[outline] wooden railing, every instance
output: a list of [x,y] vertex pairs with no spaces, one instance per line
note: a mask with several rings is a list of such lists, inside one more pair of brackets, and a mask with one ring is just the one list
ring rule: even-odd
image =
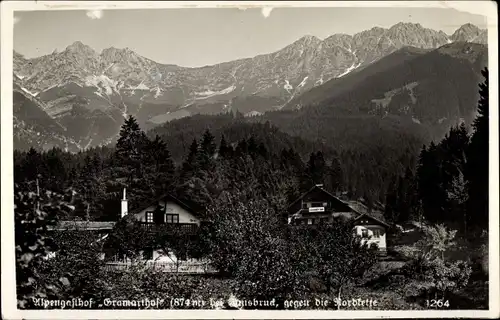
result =
[[151,223],[141,222],[142,227],[149,231],[154,232],[161,232],[174,233],[179,232],[185,234],[196,234],[199,228],[197,224],[183,223]]

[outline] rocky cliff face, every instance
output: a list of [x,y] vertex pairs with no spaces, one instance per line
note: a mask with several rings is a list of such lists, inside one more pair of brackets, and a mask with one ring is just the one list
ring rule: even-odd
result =
[[63,51],[32,59],[26,59],[18,53],[14,53],[14,73],[20,87],[44,104],[44,111],[62,126],[68,128],[65,134],[81,146],[91,146],[108,143],[116,136],[125,116],[131,114],[137,117],[143,127],[147,128],[164,122],[198,113],[213,114],[238,110],[244,114],[253,115],[271,110],[278,110],[301,94],[332,79],[340,78],[359,68],[364,67],[399,49],[408,46],[425,49],[432,49],[454,41],[486,42],[486,31],[471,25],[463,25],[451,37],[439,31],[424,28],[419,24],[399,23],[387,29],[377,27],[353,35],[337,34],[322,40],[312,36],[305,36],[286,47],[276,52],[200,68],[190,68],[161,64],[141,56],[128,49],[108,48],[99,53],[80,42],[75,42]]

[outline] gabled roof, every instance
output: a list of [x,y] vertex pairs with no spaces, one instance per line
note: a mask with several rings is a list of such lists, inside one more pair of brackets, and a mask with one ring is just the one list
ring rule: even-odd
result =
[[310,193],[315,190],[319,190],[320,191],[329,197],[335,200],[340,204],[346,206],[346,208],[350,208],[348,209],[356,213],[358,212],[351,207],[345,202],[340,199],[327,191],[321,187],[317,185],[315,185],[310,189],[306,192],[302,194],[299,198],[292,202],[288,207],[288,209],[289,209],[304,198],[304,197]]
[[90,231],[99,230],[112,230],[116,222],[112,221],[79,221],[60,221],[54,226],[50,226],[48,230],[59,230],[57,231],[74,230]]
[[[352,220],[355,221],[363,217],[367,217],[374,220],[383,225],[390,228],[389,224],[384,221],[380,218],[373,216],[376,214],[375,211],[373,215],[365,212],[360,212],[356,201],[344,201],[335,196],[324,189],[320,186],[316,185],[310,189],[289,205],[288,208],[290,208],[303,199],[307,195],[311,192],[315,190],[319,190],[320,191],[329,197],[335,200],[350,209],[348,210],[352,212],[358,216]],[[353,208],[353,206],[356,207],[357,208]]]
[[356,221],[362,218],[362,217],[366,217],[370,219],[374,220],[379,223],[387,227],[389,227],[391,226],[382,220],[374,217],[374,216],[364,213],[354,219],[354,221]]
[[164,201],[169,200],[176,203],[177,204],[186,210],[193,214],[196,214],[196,210],[194,210],[191,206],[180,200],[174,196],[169,193],[166,193],[153,200],[144,202],[132,210],[130,210],[130,214],[135,214],[140,212],[152,206],[157,204],[161,201]]

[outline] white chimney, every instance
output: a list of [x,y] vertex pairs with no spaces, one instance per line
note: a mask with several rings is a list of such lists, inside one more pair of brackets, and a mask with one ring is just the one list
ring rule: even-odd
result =
[[122,218],[128,214],[128,202],[126,198],[126,188],[124,188],[123,191],[123,199],[121,201],[121,218]]

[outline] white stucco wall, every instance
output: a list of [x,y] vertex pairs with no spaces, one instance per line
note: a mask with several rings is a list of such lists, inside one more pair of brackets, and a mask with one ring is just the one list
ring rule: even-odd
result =
[[[199,225],[200,223],[199,219],[197,218],[191,213],[177,204],[171,201],[167,201],[166,206],[166,214],[179,214],[179,223],[191,223]],[[157,206],[153,205],[139,212],[134,214],[137,220],[145,222],[146,220],[146,211],[154,211]],[[160,206],[165,206],[165,201],[160,201]]]
[[200,223],[199,219],[195,217],[195,216],[185,209],[180,206],[176,203],[169,201],[166,204],[166,213],[179,214],[179,223],[196,223],[198,226]]
[[[368,230],[368,236],[372,238],[361,240],[365,243],[371,244],[373,243],[377,244],[380,250],[385,250],[387,249],[386,238],[386,231],[384,227],[379,225],[358,225],[354,227],[355,233],[360,236],[362,236],[362,230]],[[377,238],[373,238],[373,230],[380,230],[381,235]]]

